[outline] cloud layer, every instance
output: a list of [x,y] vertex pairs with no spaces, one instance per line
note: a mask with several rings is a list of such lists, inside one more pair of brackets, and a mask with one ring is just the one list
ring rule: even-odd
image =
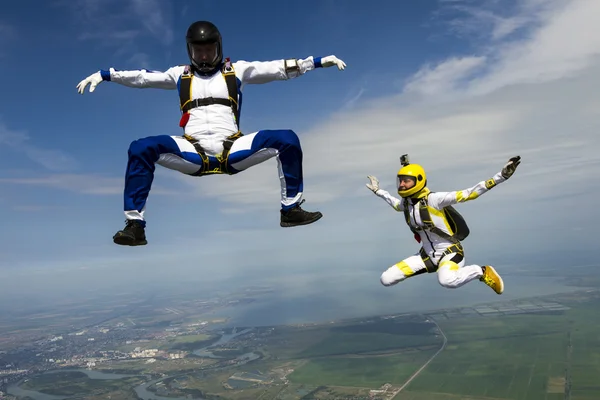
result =
[[[425,165],[432,190],[457,190],[469,187],[499,171],[510,156],[523,156],[522,164],[512,179],[476,201],[460,206],[475,232],[468,240],[474,255],[490,252],[496,257],[543,252],[552,247],[561,245],[572,251],[584,247],[599,217],[581,213],[569,214],[574,195],[582,208],[594,207],[592,195],[600,194],[589,180],[600,172],[599,104],[600,40],[593,32],[596,18],[600,15],[600,3],[583,0],[568,2],[526,0],[514,8],[514,15],[504,15],[494,24],[484,23],[494,17],[487,8],[482,15],[471,7],[464,24],[478,23],[488,28],[478,52],[454,56],[425,65],[405,80],[402,92],[389,97],[365,101],[359,98],[351,111],[341,107],[338,113],[307,132],[300,132],[304,154],[306,209],[322,209],[326,217],[313,227],[283,234],[274,227],[279,190],[275,161],[271,160],[244,172],[244,176],[205,179],[201,184],[186,177],[180,178],[200,198],[219,199],[224,224],[242,223],[245,214],[264,215],[267,222],[257,222],[257,228],[266,230],[258,235],[230,232],[230,240],[247,242],[248,246],[282,248],[291,245],[309,249],[321,249],[321,256],[332,252],[323,243],[336,243],[342,263],[364,259],[378,252],[396,252],[398,260],[413,253],[415,246],[401,217],[365,188],[367,174],[379,176],[383,187],[394,193],[395,174],[399,167],[399,155],[409,153],[413,161]],[[528,258],[523,264],[536,264],[536,258]],[[499,245],[510,250],[498,251]]]
[[141,68],[150,68],[150,58],[142,43],[142,39],[151,39],[164,46],[167,53],[173,41],[174,35],[171,22],[172,15],[170,6],[157,0],[127,0],[123,1],[111,0],[84,0],[75,2],[66,0],[56,3],[70,12],[80,30],[78,36],[79,40],[90,41],[115,50],[115,56],[130,56],[128,62]]
[[[449,26],[458,34],[479,32],[472,52],[428,62],[401,82],[402,90],[389,97],[365,100],[360,90],[329,119],[316,123],[311,130],[299,133],[304,151],[305,207],[310,210],[321,209],[326,216],[317,224],[283,231],[278,225],[279,185],[275,160],[267,161],[236,176],[193,178],[160,168],[156,171],[171,181],[177,178],[191,198],[185,200],[196,212],[175,208],[152,209],[149,228],[152,245],[132,257],[145,268],[152,263],[152,269],[202,279],[203,275],[235,280],[253,273],[290,284],[303,285],[298,276],[326,268],[329,282],[351,270],[365,270],[377,285],[379,272],[416,251],[417,247],[401,216],[365,188],[366,174],[378,175],[382,186],[394,194],[395,174],[399,167],[399,155],[407,153],[426,168],[432,190],[456,190],[469,187],[499,171],[510,156],[520,154],[524,160],[513,178],[476,201],[460,206],[473,232],[467,243],[467,263],[499,262],[519,268],[545,262],[556,253],[544,254],[553,248],[565,254],[577,253],[592,244],[599,217],[584,210],[595,210],[594,198],[600,194],[593,178],[600,172],[599,139],[600,87],[600,41],[593,30],[600,13],[600,2],[581,0],[571,2],[526,0],[511,8],[511,12],[498,13],[498,1],[482,9],[461,1],[448,2],[445,9],[455,12]],[[77,185],[67,187],[66,177],[47,181],[69,190],[80,188],[115,194],[122,180],[100,180],[93,188],[79,183],[86,180],[74,177]],[[213,202],[222,214],[210,233],[200,214],[212,212]],[[171,215],[180,213],[197,234],[176,238],[182,220],[172,221]],[[162,229],[173,234],[171,241],[155,239]],[[145,31],[156,32],[157,22],[152,22]],[[160,214],[170,219],[154,224]],[[115,31],[127,38],[127,30]],[[126,248],[118,255],[132,254]]]
[[[365,174],[378,174],[391,185],[400,154],[410,153],[414,161],[423,163],[436,183],[452,178],[444,188],[474,184],[499,170],[509,156],[518,153],[524,155],[523,165],[517,175],[554,178],[550,173],[565,170],[557,179],[581,179],[582,175],[567,169],[569,165],[588,162],[593,169],[595,157],[589,145],[599,142],[595,133],[598,98],[593,88],[599,84],[595,74],[599,68],[600,38],[593,34],[596,17],[600,15],[600,3],[584,0],[568,2],[527,0],[520,3],[512,16],[496,16],[491,11],[470,6],[464,24],[476,24],[489,30],[483,36],[491,38],[478,54],[458,55],[424,66],[405,81],[402,93],[386,98],[358,102],[352,110],[343,109],[329,120],[300,135],[304,151],[306,195],[313,202],[341,201],[360,193]],[[259,207],[277,197],[278,191],[274,159],[244,172],[245,178],[212,179],[203,183],[200,196],[219,197],[225,203]],[[517,190],[524,179],[498,190],[504,192]],[[520,36],[508,35],[518,27],[529,34]],[[457,8],[463,2],[453,2]],[[487,25],[488,20],[498,21]]]

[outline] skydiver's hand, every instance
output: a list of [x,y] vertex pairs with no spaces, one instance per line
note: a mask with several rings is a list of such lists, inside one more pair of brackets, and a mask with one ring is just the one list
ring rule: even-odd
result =
[[90,84],[89,92],[92,93],[95,89],[97,85],[103,81],[100,71],[97,72],[89,76],[80,82],[77,86],[78,92],[81,94],[83,94],[87,85]]
[[322,57],[321,62],[322,67],[326,68],[329,67],[336,65],[337,66],[339,70],[343,70],[346,66],[345,62],[338,58],[334,55],[329,55],[331,56]]
[[506,163],[501,172],[502,176],[506,179],[509,179],[514,173],[517,167],[520,163],[521,156],[516,156],[511,158],[510,158],[508,162]]
[[367,183],[366,186],[368,188],[375,193],[379,190],[379,182],[377,178],[373,176],[370,175],[366,177],[370,180],[370,183]]

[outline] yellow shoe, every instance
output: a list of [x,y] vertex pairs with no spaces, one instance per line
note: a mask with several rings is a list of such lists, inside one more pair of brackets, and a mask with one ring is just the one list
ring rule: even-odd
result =
[[484,273],[480,280],[493,289],[499,295],[503,293],[504,289],[504,284],[502,279],[500,276],[492,266],[483,266],[482,268]]

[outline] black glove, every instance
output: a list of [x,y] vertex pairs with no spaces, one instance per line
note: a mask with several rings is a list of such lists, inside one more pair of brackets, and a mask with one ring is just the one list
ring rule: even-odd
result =
[[520,163],[521,156],[516,156],[511,158],[510,158],[508,162],[506,163],[501,172],[501,174],[505,179],[509,179],[514,173],[517,167]]

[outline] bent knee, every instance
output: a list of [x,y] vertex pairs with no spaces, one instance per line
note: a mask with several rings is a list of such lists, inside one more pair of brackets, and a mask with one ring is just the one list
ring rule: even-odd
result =
[[154,142],[146,138],[143,138],[132,141],[129,146],[128,152],[130,156],[142,156],[147,154],[154,146]]
[[283,143],[297,147],[300,147],[300,140],[297,134],[292,130],[288,129],[289,130],[284,130],[278,131],[279,140]]
[[460,285],[459,272],[460,266],[456,263],[450,260],[445,261],[441,261],[438,272],[438,281],[440,285],[446,288],[456,288]]
[[380,278],[380,283],[384,286],[386,287],[391,286],[394,284],[394,281],[384,274],[382,274]]
[[458,287],[460,282],[457,272],[447,269],[443,271],[438,272],[438,281],[440,285],[446,288],[453,289]]
[[177,144],[173,138],[167,135],[160,135],[158,136],[151,136],[135,140],[131,142],[128,151],[129,157],[137,157],[156,161],[161,153],[178,153],[179,151]]
[[394,285],[404,279],[400,278],[389,271],[385,271],[380,277],[380,283],[384,286],[388,287]]

